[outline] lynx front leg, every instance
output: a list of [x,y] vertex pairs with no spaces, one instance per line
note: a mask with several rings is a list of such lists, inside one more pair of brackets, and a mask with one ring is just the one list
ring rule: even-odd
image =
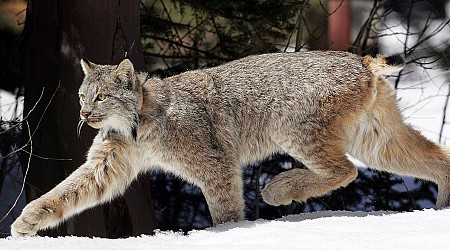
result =
[[21,214],[11,226],[11,233],[13,237],[31,236],[36,234],[38,230],[49,228],[57,225],[66,218],[88,207],[95,205],[101,194],[101,190],[95,180],[95,167],[88,163],[85,164],[75,171],[66,179],[50,191],[27,205],[23,210]]
[[62,218],[63,217],[60,209],[56,209],[59,205],[55,200],[51,200],[43,196],[43,197],[33,201],[26,206],[19,217],[15,221],[11,226],[11,235],[16,238],[18,237],[31,236],[36,234],[38,230],[50,227],[53,225],[57,225]]
[[36,234],[38,230],[54,227],[66,219],[88,208],[109,200],[113,197],[123,192],[126,188],[137,175],[139,171],[132,171],[122,156],[121,148],[113,143],[105,144],[92,147],[89,154],[88,161],[63,181],[50,191],[27,205],[11,227],[11,233],[13,237],[31,236]]

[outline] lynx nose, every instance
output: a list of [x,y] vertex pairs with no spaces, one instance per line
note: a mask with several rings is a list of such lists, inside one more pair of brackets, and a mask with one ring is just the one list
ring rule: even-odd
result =
[[91,111],[81,110],[80,113],[81,119],[86,119],[91,115]]

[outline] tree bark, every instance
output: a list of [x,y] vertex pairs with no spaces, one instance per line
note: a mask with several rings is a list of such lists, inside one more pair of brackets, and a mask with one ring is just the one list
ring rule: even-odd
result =
[[330,45],[330,50],[340,50],[345,51],[350,48],[352,43],[351,40],[351,2],[348,1],[332,0],[328,2],[328,12],[332,14],[328,18],[328,37]]
[[[81,83],[83,76],[79,63],[80,58],[85,57],[95,63],[104,64],[116,64],[123,59],[127,51],[137,70],[145,71],[145,66],[140,36],[139,0],[126,0],[110,1],[106,0],[88,1],[29,0],[28,4],[26,24],[24,30],[26,51],[25,66],[26,75],[24,115],[33,110],[22,126],[26,129],[29,123],[32,138],[33,154],[53,159],[43,159],[32,156],[28,165],[28,155],[23,154],[23,168],[29,168],[27,191],[28,201],[36,198],[53,187],[84,162],[86,153],[91,144],[96,131],[85,126],[82,131],[81,138],[77,138],[76,128],[79,118],[78,89]],[[125,195],[108,204],[89,210],[70,220],[62,227],[47,234],[54,235],[70,235],[109,237],[113,238],[151,233],[155,227],[155,217],[151,201],[149,178],[142,178],[132,184],[132,186]],[[24,132],[24,143],[28,140],[28,132]],[[39,104],[33,107],[40,98]]]

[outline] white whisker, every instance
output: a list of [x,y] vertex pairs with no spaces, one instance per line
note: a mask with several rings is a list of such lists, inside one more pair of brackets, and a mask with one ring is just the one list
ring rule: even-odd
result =
[[79,139],[80,137],[81,129],[84,123],[83,119],[82,121],[81,119],[78,123],[77,128],[77,135]]

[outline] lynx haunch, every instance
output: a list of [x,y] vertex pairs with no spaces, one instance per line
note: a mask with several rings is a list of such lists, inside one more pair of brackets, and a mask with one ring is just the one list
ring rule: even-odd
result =
[[38,230],[55,226],[66,218],[121,194],[138,175],[154,168],[160,168],[200,187],[207,201],[214,224],[244,219],[242,167],[250,163],[261,160],[279,151],[285,152],[306,165],[308,169],[292,169],[280,174],[267,184],[262,192],[265,202],[275,206],[323,195],[334,189],[347,185],[356,178],[357,170],[347,157],[346,152],[374,169],[421,178],[437,183],[439,189],[437,208],[450,206],[450,154],[440,146],[428,140],[404,122],[397,104],[394,90],[382,75],[394,72],[404,66],[399,57],[362,57],[344,52],[312,51],[310,52],[270,54],[251,56],[209,69],[186,72],[166,79],[148,78],[146,74],[135,72],[132,63],[126,58],[118,66],[96,64],[80,60],[85,77],[79,91],[81,108],[80,115],[82,122],[99,129],[87,156],[86,162],[52,190],[28,204],[12,226],[12,235],[17,237],[37,234]]

